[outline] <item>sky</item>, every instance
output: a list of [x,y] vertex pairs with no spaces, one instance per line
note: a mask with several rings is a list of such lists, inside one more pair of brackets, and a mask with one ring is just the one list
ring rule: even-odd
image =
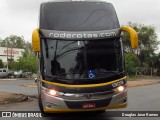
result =
[[[25,40],[31,42],[32,31],[36,28],[38,27],[38,23],[39,7],[42,2],[47,0],[0,0],[0,38],[3,39],[12,34],[14,35],[23,36]],[[147,25],[152,25],[156,27],[156,31],[160,41],[160,0],[104,0],[111,3],[112,3],[115,8],[120,24],[123,25],[127,24],[130,21],[139,23]]]

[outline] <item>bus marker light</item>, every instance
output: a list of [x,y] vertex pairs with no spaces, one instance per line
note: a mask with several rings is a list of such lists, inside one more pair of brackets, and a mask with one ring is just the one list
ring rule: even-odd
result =
[[124,89],[124,87],[122,86],[120,86],[116,89],[120,92],[122,92]]

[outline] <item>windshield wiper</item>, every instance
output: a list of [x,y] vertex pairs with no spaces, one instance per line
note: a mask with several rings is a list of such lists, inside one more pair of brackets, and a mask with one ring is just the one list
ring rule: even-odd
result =
[[50,57],[49,56],[48,51],[48,43],[46,39],[44,39],[45,46],[46,50],[46,58]]

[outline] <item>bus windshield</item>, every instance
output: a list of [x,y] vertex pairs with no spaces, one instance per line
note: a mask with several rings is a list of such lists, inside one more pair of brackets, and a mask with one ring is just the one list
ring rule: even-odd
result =
[[102,40],[98,40],[74,41],[56,40],[42,39],[42,43],[43,47],[42,48],[43,74],[45,76],[55,77],[58,79],[69,79],[73,80],[80,79],[97,79],[113,77],[118,75],[120,78],[119,74],[123,72],[123,67],[122,63],[123,63],[121,47],[121,43],[119,39],[120,38],[110,38],[112,39]]

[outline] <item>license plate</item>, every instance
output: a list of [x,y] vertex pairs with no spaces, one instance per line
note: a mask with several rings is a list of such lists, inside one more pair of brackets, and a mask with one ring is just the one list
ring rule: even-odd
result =
[[95,108],[96,106],[96,104],[94,103],[84,103],[83,105],[82,103],[82,108],[85,108],[83,109],[88,108]]

